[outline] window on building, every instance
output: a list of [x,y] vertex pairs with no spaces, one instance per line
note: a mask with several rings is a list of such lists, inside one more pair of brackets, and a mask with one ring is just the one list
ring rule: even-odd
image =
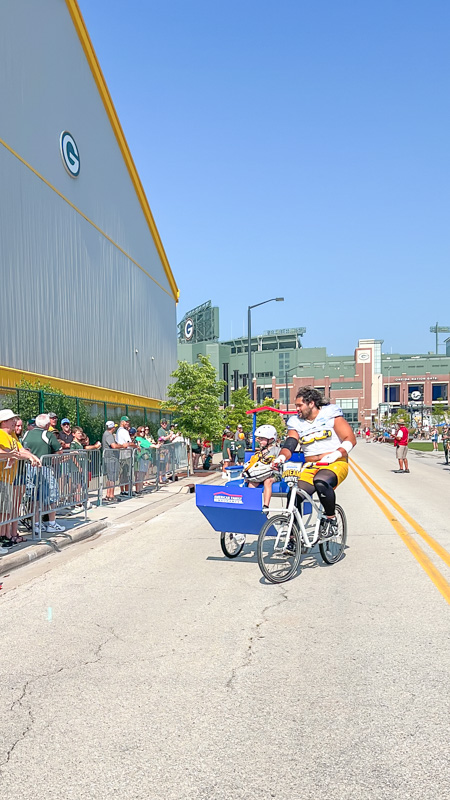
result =
[[272,391],[272,387],[265,387],[257,386],[257,404],[260,405],[266,400],[272,400],[271,395]]
[[238,390],[239,388],[239,372],[238,370],[234,370],[233,375],[233,382],[234,390]]
[[284,353],[279,353],[279,374],[283,374],[284,373],[290,369],[290,354],[291,353],[288,352]]
[[432,401],[448,401],[448,384],[432,384]]
[[279,388],[278,392],[279,396],[279,401],[282,407],[286,405],[286,395],[290,396],[289,395],[289,388],[287,393],[286,394],[286,389],[284,386],[283,388]]
[[399,402],[400,398],[400,385],[390,385],[384,387],[384,402],[394,403]]
[[343,410],[358,409],[358,398],[344,398],[340,399],[336,399],[334,402]]

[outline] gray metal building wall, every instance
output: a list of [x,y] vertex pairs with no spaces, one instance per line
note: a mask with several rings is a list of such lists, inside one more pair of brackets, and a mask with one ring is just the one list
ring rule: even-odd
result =
[[[64,0],[7,0],[0,4],[0,139],[27,162],[27,166],[0,142],[0,276],[2,283],[0,302],[3,330],[0,347],[0,365],[152,397],[162,397],[176,362],[176,313],[172,290],[80,42]],[[72,133],[80,152],[80,176],[73,180],[64,169],[59,150],[59,136],[64,129]],[[33,168],[55,188],[50,187],[28,167]],[[58,196],[57,189],[69,202]]]

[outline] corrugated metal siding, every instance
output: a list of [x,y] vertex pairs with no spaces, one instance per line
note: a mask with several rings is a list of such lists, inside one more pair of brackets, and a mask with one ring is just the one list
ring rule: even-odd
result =
[[0,185],[8,190],[0,192],[0,216],[1,224],[0,257],[2,288],[0,299],[3,333],[0,345],[0,360],[4,365],[158,398],[167,386],[169,374],[176,362],[175,305],[171,297],[160,289],[114,246],[4,148],[0,146]]
[[[8,366],[153,397],[162,397],[176,362],[175,301],[15,157],[0,144],[0,265],[2,284],[0,304],[4,334],[0,346],[0,363]],[[64,2],[60,0],[16,0],[0,7],[0,70],[5,79],[0,82],[0,137],[140,264],[170,293],[168,281]],[[59,135],[64,129],[70,130],[80,150],[81,172],[76,181],[66,174],[59,152]]]

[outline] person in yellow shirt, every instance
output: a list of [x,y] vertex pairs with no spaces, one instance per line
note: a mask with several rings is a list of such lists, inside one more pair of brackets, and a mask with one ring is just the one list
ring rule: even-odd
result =
[[40,464],[40,460],[20,444],[14,432],[17,415],[10,409],[2,409],[0,413],[0,537],[3,547],[13,545],[25,540],[21,537],[12,538],[10,519],[13,514],[13,499],[14,493],[13,486],[17,471],[19,462],[25,459],[36,465]]

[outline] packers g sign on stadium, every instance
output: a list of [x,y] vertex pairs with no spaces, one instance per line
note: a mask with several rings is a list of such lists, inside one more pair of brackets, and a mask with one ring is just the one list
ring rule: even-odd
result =
[[80,158],[78,148],[74,139],[68,131],[63,131],[60,136],[60,150],[63,163],[69,175],[74,178],[78,177],[80,170]]
[[193,338],[194,330],[194,324],[193,319],[189,318],[185,321],[184,330],[184,334],[186,341],[188,341]]

